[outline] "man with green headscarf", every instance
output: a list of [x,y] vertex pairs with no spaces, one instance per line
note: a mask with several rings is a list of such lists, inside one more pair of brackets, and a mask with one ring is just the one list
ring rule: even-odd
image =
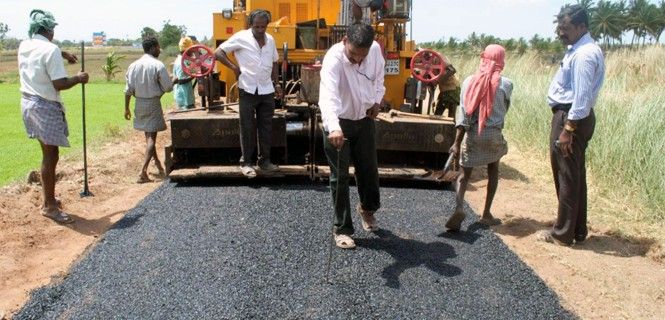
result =
[[[30,38],[21,42],[18,51],[18,59],[22,98],[21,105],[23,119],[27,134],[31,138],[35,138],[39,141],[43,155],[41,169],[42,194],[43,196],[42,215],[59,223],[70,223],[74,220],[67,214],[60,210],[61,205],[55,197],[55,176],[56,166],[59,159],[59,146],[69,147],[68,136],[68,127],[62,102],[60,91],[68,89],[80,83],[87,83],[89,78],[88,74],[80,71],[76,76],[68,77],[65,71],[63,57],[68,56],[51,42],[54,36],[54,29],[57,24],[51,13],[40,10],[33,10],[30,14],[31,21],[29,31]],[[75,57],[70,55],[74,60],[66,59],[71,62],[76,62]]]

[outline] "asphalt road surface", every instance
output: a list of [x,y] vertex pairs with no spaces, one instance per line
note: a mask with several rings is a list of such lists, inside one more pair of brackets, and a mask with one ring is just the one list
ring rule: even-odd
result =
[[[470,207],[461,233],[444,233],[443,224],[453,209],[454,195],[452,191],[382,187],[382,209],[376,214],[382,230],[373,234],[363,231],[355,215],[357,250],[333,249],[328,283],[325,281],[331,236],[332,202],[327,186],[320,184],[271,182],[260,181],[249,183],[243,181],[215,185],[164,183],[114,226],[94,248],[72,268],[71,273],[60,283],[37,290],[15,319],[304,319],[567,319],[576,317],[562,308],[555,293],[487,228],[478,222]],[[356,189],[352,187],[352,205],[357,202]]]

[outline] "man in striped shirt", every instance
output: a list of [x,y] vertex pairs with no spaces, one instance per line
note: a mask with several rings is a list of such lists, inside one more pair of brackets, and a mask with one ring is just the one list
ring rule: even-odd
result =
[[583,242],[587,235],[587,194],[585,160],[585,151],[594,131],[595,123],[594,106],[604,79],[605,68],[602,50],[594,41],[588,31],[588,13],[581,5],[565,5],[557,16],[557,35],[568,49],[550,86],[547,99],[553,113],[550,141],[550,158],[559,203],[557,220],[553,228],[540,234],[538,239],[563,245],[571,245],[574,241],[578,243]]

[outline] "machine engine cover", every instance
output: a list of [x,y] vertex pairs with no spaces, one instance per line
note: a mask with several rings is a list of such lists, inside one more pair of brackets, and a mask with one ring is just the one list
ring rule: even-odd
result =
[[391,123],[387,123],[380,121],[376,121],[376,142],[377,150],[407,151],[424,152],[447,153],[453,142],[455,135],[454,131],[455,127],[450,123],[442,121],[432,121],[416,119],[401,119]]
[[[225,113],[219,114],[211,114],[199,116],[182,115],[171,119],[172,146],[175,148],[230,148],[239,147],[239,118],[238,114]],[[281,147],[286,146],[286,122],[284,117],[277,116],[273,117],[272,133],[272,147]]]

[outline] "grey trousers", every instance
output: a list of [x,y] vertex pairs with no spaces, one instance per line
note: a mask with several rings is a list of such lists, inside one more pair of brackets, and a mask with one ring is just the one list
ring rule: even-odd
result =
[[349,191],[349,166],[352,161],[355,171],[356,181],[362,210],[375,211],[380,208],[380,195],[377,156],[375,140],[375,120],[367,118],[356,121],[341,119],[339,123],[345,138],[348,139],[339,151],[328,141],[328,132],[324,132],[323,140],[325,152],[331,170],[330,177],[330,186],[335,216],[334,233],[352,235],[354,231]]
[[272,139],[272,120],[275,108],[274,93],[264,95],[252,94],[240,89],[239,92],[239,107],[240,119],[239,123],[240,131],[240,142],[242,154],[240,160],[240,166],[249,166],[253,165],[253,157],[257,142],[257,131],[258,133],[258,152],[257,161],[258,165],[270,162],[270,152]]
[[595,124],[595,116],[593,111],[585,118],[578,122],[573,139],[573,153],[565,158],[555,143],[562,131],[568,114],[566,111],[559,110],[554,112],[551,124],[550,149],[550,158],[554,181],[559,204],[558,207],[557,220],[553,228],[553,237],[566,244],[571,244],[573,240],[582,241],[586,238],[588,232],[587,227],[587,193],[585,159],[585,151],[593,135]]

